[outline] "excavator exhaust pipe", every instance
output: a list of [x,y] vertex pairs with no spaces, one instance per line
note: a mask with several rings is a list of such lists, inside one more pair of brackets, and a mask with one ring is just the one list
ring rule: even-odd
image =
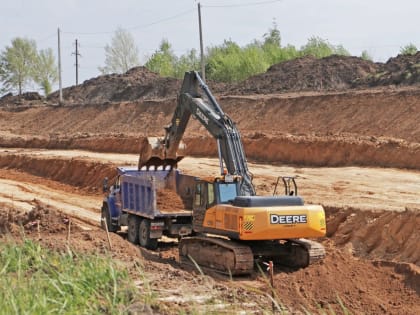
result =
[[[146,170],[161,170],[177,168],[178,162],[182,160],[184,156],[176,154],[175,156],[168,156],[166,153],[165,143],[164,139],[156,137],[144,137],[140,143],[140,150],[138,166],[139,170],[145,169]],[[182,151],[185,150],[185,144],[181,143],[178,151]]]

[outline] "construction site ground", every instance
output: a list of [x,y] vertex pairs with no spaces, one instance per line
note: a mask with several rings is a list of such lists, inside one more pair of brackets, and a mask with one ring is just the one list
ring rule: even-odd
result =
[[[300,270],[291,270],[275,266],[274,283],[276,299],[293,314],[318,313],[334,311],[338,314],[343,312],[343,304],[352,314],[420,314],[420,88],[415,86],[383,86],[370,89],[291,92],[280,94],[246,94],[237,91],[236,95],[216,94],[223,108],[234,120],[242,134],[245,149],[258,194],[271,195],[278,176],[296,176],[300,193],[307,203],[323,204],[327,215],[327,237],[319,240],[326,247],[327,255],[325,260]],[[0,108],[0,231],[2,241],[30,237],[53,249],[64,250],[69,241],[73,250],[111,256],[130,266],[140,263],[145,272],[145,277],[132,274],[142,290],[148,284],[156,293],[160,304],[159,313],[217,313],[227,311],[262,313],[271,311],[270,288],[265,278],[258,270],[251,276],[232,279],[220,275],[202,276],[195,270],[185,269],[179,265],[176,240],[166,239],[160,241],[159,251],[149,251],[130,244],[123,232],[111,235],[112,251],[108,247],[106,233],[100,229],[100,209],[102,201],[102,178],[114,179],[117,165],[136,165],[142,137],[163,135],[163,126],[169,124],[177,99],[161,87],[166,94],[154,93],[151,97],[103,102],[80,101],[73,88],[75,102],[57,106],[54,100],[16,103],[3,101]],[[179,167],[183,172],[199,176],[216,175],[219,171],[214,139],[193,119],[185,136],[187,157],[180,162]],[[84,89],[91,89],[94,82],[89,81]],[[156,84],[179,84],[167,80]],[[148,81],[146,72],[140,80]],[[105,84],[107,79],[101,78],[100,84]]]

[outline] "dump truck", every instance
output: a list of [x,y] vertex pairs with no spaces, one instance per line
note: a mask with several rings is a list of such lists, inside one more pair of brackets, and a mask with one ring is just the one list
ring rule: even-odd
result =
[[108,192],[104,198],[101,211],[103,228],[107,227],[110,232],[116,232],[127,226],[127,237],[130,242],[149,249],[157,249],[159,240],[162,236],[177,238],[192,234],[192,193],[195,181],[194,176],[184,175],[178,170],[169,169],[153,170],[140,170],[136,167],[118,167],[116,181],[108,188],[106,182],[103,190]]

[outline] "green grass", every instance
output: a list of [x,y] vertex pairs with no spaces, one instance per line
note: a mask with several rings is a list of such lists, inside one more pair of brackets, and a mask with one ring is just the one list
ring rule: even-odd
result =
[[109,258],[90,255],[76,255],[70,251],[63,253],[59,253],[42,248],[39,244],[26,240],[22,244],[10,243],[0,245],[0,314],[122,314],[127,312],[127,307],[138,300],[139,291],[130,280],[126,269],[118,265]]

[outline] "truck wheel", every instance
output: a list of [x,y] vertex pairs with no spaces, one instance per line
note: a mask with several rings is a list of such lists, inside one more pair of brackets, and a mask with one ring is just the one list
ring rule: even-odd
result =
[[156,249],[158,246],[158,241],[159,240],[150,238],[150,229],[151,221],[147,219],[143,219],[140,224],[139,233],[139,241],[141,246],[150,249]]
[[133,215],[130,214],[128,217],[128,235],[127,237],[130,242],[134,244],[138,244],[139,242],[139,228],[141,219],[137,216]]
[[[106,230],[106,228],[107,225],[109,233],[110,232],[117,232],[118,228],[118,227],[112,224],[111,219],[110,212],[107,205],[104,204],[102,207],[101,212],[101,225],[102,229]],[[106,221],[106,225],[105,227],[105,223],[104,220]]]

